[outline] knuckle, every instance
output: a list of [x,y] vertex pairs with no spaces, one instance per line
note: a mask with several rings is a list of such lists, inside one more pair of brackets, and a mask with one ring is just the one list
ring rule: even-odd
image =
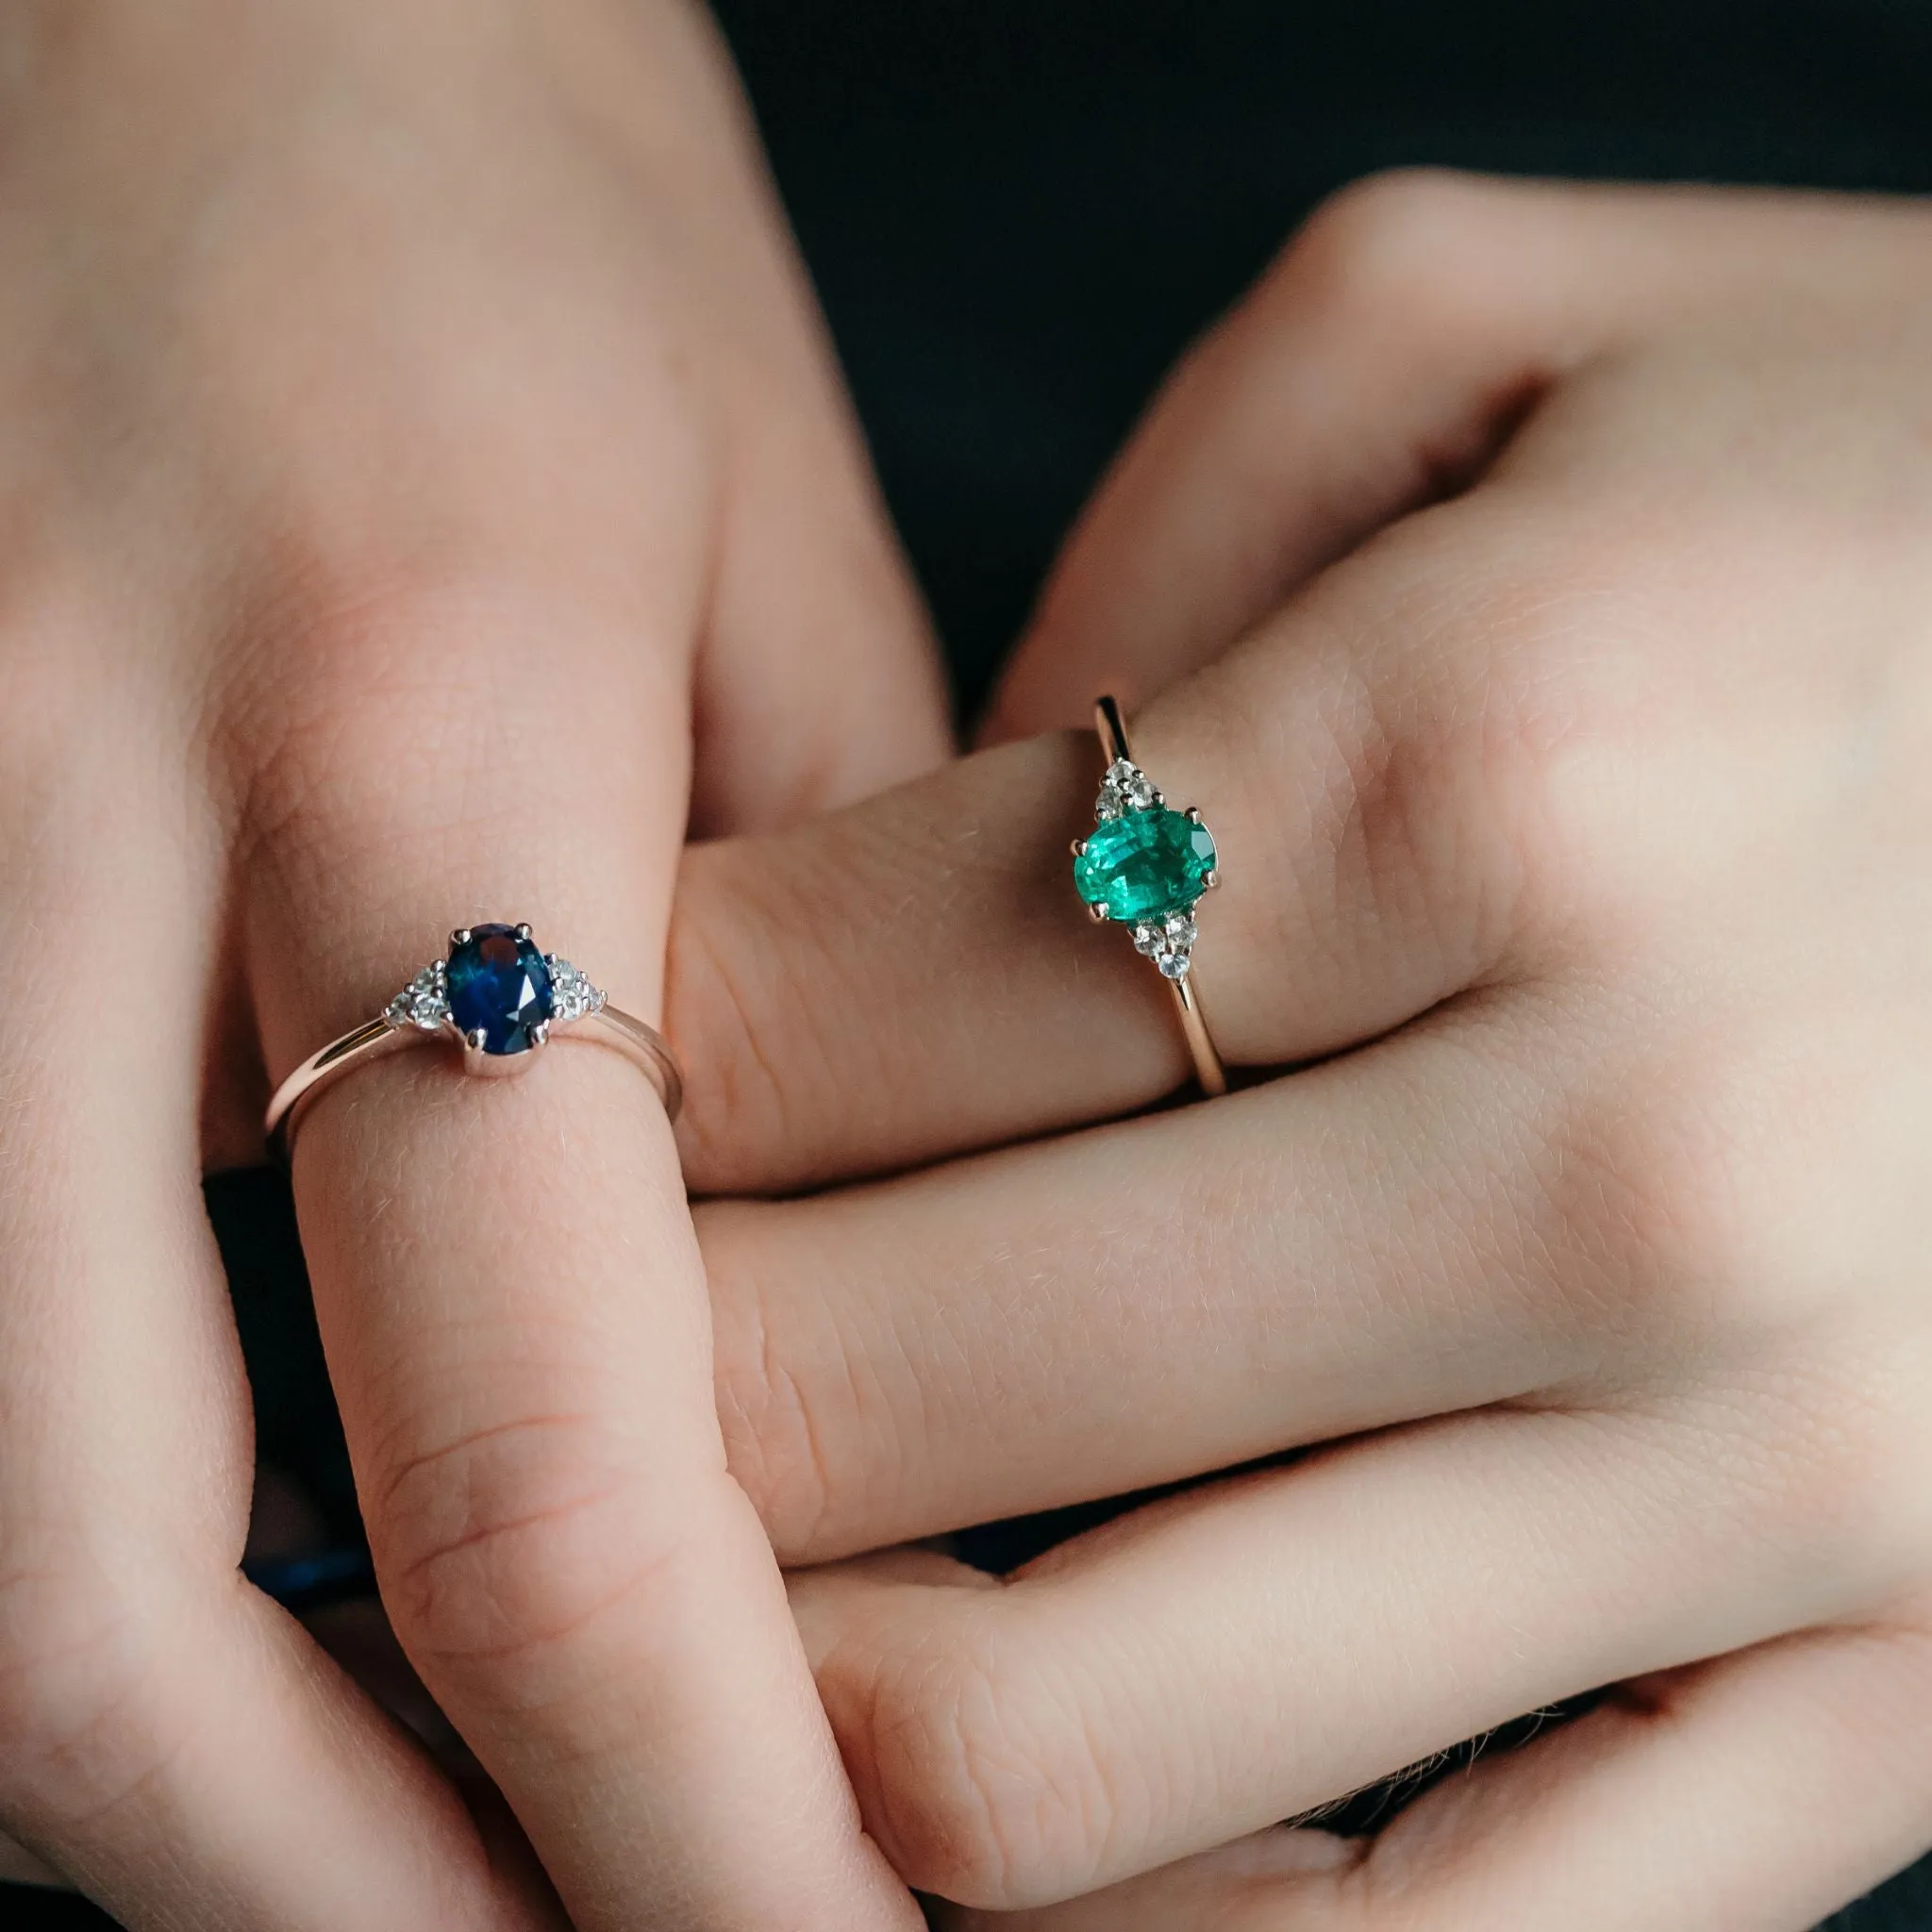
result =
[[[378,871],[399,841],[456,867],[485,840],[514,851],[534,797],[547,799],[559,824],[591,823],[617,810],[646,812],[682,774],[675,763],[638,760],[635,728],[669,654],[641,650],[603,608],[585,608],[513,572],[479,567],[383,575],[321,568],[260,596],[247,613],[223,691],[215,759],[240,801],[241,817],[260,857],[292,895],[309,896]],[[593,675],[612,702],[587,711],[580,689]]]
[[[758,1209],[736,1204],[727,1208],[699,1209],[698,1228],[712,1288],[715,1369],[719,1412],[730,1470],[751,1500],[782,1563],[803,1563],[846,1553],[836,1546],[835,1476],[827,1448],[828,1431],[850,1431],[850,1417],[824,1415],[821,1376],[794,1368],[799,1347],[781,1344],[774,1325],[775,1315],[755,1270],[738,1252],[728,1233],[735,1220]],[[823,1386],[856,1394],[854,1375],[835,1337],[836,1358]]]
[[56,1825],[83,1824],[109,1809],[165,1760],[167,1746],[155,1700],[162,1668],[148,1617],[108,1578],[63,1557],[38,1564],[15,1560],[0,1577],[0,1814]]
[[1321,204],[1285,250],[1263,290],[1263,301],[1316,299],[1353,312],[1407,314],[1419,303],[1433,309],[1468,283],[1472,239],[1494,226],[1508,192],[1498,184],[1446,169],[1416,168],[1383,171],[1347,185]]
[[822,997],[841,977],[840,962],[826,955],[823,925],[811,907],[850,898],[838,875],[825,876],[824,855],[791,854],[796,865],[780,864],[773,841],[758,840],[697,848],[686,858],[668,944],[665,996],[668,1029],[683,1044],[689,1078],[677,1132],[691,1185],[705,1192],[826,1179],[825,1150],[842,1143],[860,1085],[830,1030],[841,1004]]
[[504,632],[505,613],[482,608],[483,594],[458,587],[343,582],[295,585],[254,613],[249,634],[259,642],[242,654],[231,700],[225,708],[227,762],[240,773],[250,824],[271,852],[294,851],[314,858],[345,841],[362,845],[400,820],[417,836],[432,837],[464,808],[448,777],[482,753],[505,751],[494,740],[502,694],[477,640]]
[[1860,1092],[1817,1039],[1793,1034],[1785,1016],[1757,1012],[1746,1000],[1724,1000],[1655,985],[1644,998],[1613,995],[1609,1024],[1634,1047],[1578,1046],[1562,1093],[1539,1123],[1536,1183],[1600,1315],[1599,1290],[1621,1296],[1650,1337],[1763,1353],[1828,1316],[1848,1271],[1883,1266],[1883,1243],[1864,1247],[1837,1213],[1820,1213],[1819,1175],[1856,1140]]
[[1510,914],[1513,928],[1546,940],[1600,935],[1607,913],[1620,921],[1644,898],[1659,848],[1648,836],[1633,839],[1632,798],[1677,799],[1675,684],[1648,648],[1658,628],[1621,532],[1556,528],[1526,509],[1517,518],[1510,555],[1499,558],[1481,509],[1451,505],[1419,528],[1383,631],[1390,644],[1373,649],[1352,674],[1347,796],[1358,806],[1370,853],[1430,858],[1422,875],[1441,881],[1440,900]]
[[1104,1768],[1087,1750],[1088,1726],[1064,1707],[1073,1691],[1045,1685],[974,1603],[874,1669],[867,1685],[859,1725],[861,1779],[870,1791],[869,1823],[912,1888],[981,1909],[1020,1909],[1086,1889],[1116,1824],[1118,1806]]
[[393,1460],[375,1479],[369,1500],[372,1540],[386,1606],[406,1648],[422,1669],[489,1697],[515,1699],[553,1661],[590,1638],[595,1625],[648,1591],[674,1588],[686,1564],[686,1542],[645,1493],[625,1447],[603,1423],[577,1415],[518,1417]]
[[1633,1308],[1656,1310],[1672,1333],[1710,1329],[1729,1311],[1738,1284],[1750,1278],[1763,1243],[1754,1224],[1750,1177],[1738,1123],[1723,1092],[1729,1076],[1715,1064],[1690,1066],[1689,1043],[1673,1065],[1649,1059],[1642,1070],[1606,1083],[1605,1091],[1564,1107],[1545,1152],[1545,1185],[1578,1266],[1572,1273],[1590,1291],[1601,1291]]
[[777,966],[779,947],[770,937],[759,944],[757,927],[780,916],[769,896],[754,904],[741,890],[734,858],[727,848],[698,847],[686,856],[667,946],[665,991],[667,1026],[683,1046],[687,1075],[684,1106],[676,1127],[680,1149],[696,1188],[726,1189],[745,1172],[746,1149],[787,1144],[788,1091],[767,1041],[787,1019],[809,1024],[809,1002],[790,1005],[786,977],[764,969]]

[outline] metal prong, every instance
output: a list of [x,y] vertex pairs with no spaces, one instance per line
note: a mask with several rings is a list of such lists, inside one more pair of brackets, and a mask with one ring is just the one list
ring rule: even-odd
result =
[[1077,838],[1071,841],[1071,852],[1076,858],[1085,857],[1088,845],[1088,840]]
[[1219,887],[1220,881],[1220,875],[1217,869],[1208,871],[1203,877],[1203,885],[1205,890],[1213,890]]
[[1107,922],[1110,916],[1108,911],[1105,905],[1097,903],[1091,903],[1089,907],[1090,917],[1096,923]]
[[484,1052],[487,1042],[487,1029],[479,1026],[471,1030],[463,1036],[467,1047],[477,1052]]
[[469,943],[474,936],[470,927],[460,927],[452,930],[449,936],[449,942],[454,947],[460,947]]
[[1152,806],[1156,808],[1164,808],[1166,804],[1165,796],[1163,792],[1158,789],[1154,789],[1151,793]]
[[550,1037],[551,1024],[548,1020],[535,1024],[528,1031],[533,1049],[540,1049],[547,1045]]
[[1198,807],[1191,805],[1185,808],[1184,816],[1191,823],[1198,825],[1202,823],[1202,815]]
[[464,1069],[466,1074],[478,1074],[494,1072],[491,1058],[484,1050],[487,1034],[484,1028],[478,1027],[462,1034]]
[[526,941],[532,939],[533,929],[529,923],[518,923],[513,928],[515,937],[519,940]]

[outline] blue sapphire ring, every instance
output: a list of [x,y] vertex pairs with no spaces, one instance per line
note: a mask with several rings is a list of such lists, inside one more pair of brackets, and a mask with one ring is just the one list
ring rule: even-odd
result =
[[617,1048],[646,1074],[674,1121],[682,1103],[682,1074],[668,1043],[653,1027],[608,1004],[607,994],[568,960],[538,949],[528,924],[486,924],[451,932],[446,957],[419,971],[380,1013],[309,1057],[280,1084],[267,1110],[263,1125],[271,1144],[287,1158],[303,1111],[323,1087],[346,1072],[399,1048],[441,1041],[460,1047],[464,1071],[478,1075],[522,1072],[554,1037],[578,1038]]

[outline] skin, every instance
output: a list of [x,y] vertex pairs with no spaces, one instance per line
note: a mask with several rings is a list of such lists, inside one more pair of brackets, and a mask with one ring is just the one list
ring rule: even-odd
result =
[[[809,827],[692,850],[680,881],[667,1012],[694,1072],[681,1149],[700,1207],[729,1457],[794,1576],[791,1599],[869,1827],[901,1872],[974,1932],[1454,1932],[1472,1924],[1798,1932],[1932,1844],[1932,1315],[1924,1267],[1932,1185],[1928,734],[1932,734],[1931,217],[1910,204],[1502,185],[1424,175],[1373,182],[1328,208],[1174,377],[1074,537],[1001,699],[998,734],[1081,724],[1096,689],[1142,694],[1136,750],[1175,804],[1199,802],[1220,843],[1224,885],[1201,908],[1200,992],[1241,1091],[1149,1114],[1187,1071],[1171,1007],[1124,936],[1087,923],[1066,872],[1099,772],[1091,732],[1027,737]],[[1441,1787],[1371,1841],[1276,1824],[1544,1703],[1617,1685],[1594,1714]],[[1295,1449],[1294,1460],[1188,1488],[996,1580],[910,1543],[971,1522],[1197,1477]]]
[[715,1407],[705,1286],[667,1123],[618,1056],[554,1048],[520,1081],[453,1083],[435,1055],[390,1060],[319,1103],[300,1135],[293,1175],[320,1316],[390,1611],[408,1658],[510,1803],[547,1871],[493,1857],[451,1785],[292,1621],[241,1579],[252,1463],[247,1387],[197,1186],[204,1168],[257,1158],[267,1078],[373,1010],[463,922],[525,918],[642,1016],[658,1014],[665,932],[684,833],[767,827],[917,773],[945,750],[934,661],[719,52],[702,17],[669,0],[174,0],[165,8],[20,5],[0,28],[0,408],[9,427],[0,482],[0,916],[21,964],[0,1068],[0,1823],[133,1927],[473,1932],[547,1925],[908,1932],[920,1914],[863,1833],[758,1516],[729,1474]]
[[[0,372],[8,415],[0,899],[49,972],[18,989],[0,1089],[0,1821],[136,1927],[915,1926],[906,1879],[1031,1927],[1803,1926],[1932,1839],[1926,1455],[1924,834],[1927,226],[1914,209],[1392,182],[1339,203],[1176,380],[1074,541],[998,712],[1007,734],[1075,722],[1097,684],[1146,696],[1139,748],[1170,791],[1208,808],[1228,876],[1204,924],[1203,984],[1227,1058],[1266,1075],[1224,1103],[1127,1121],[1182,1077],[1172,1016],[1142,961],[1077,913],[1062,852],[1091,794],[1091,741],[1036,737],[792,833],[767,830],[923,768],[941,748],[927,652],[712,47],[692,17],[660,5],[183,5],[164,10],[24,8],[5,29]],[[677,1146],[623,1063],[570,1050],[489,1087],[418,1055],[361,1073],[312,1113],[294,1173],[318,1304],[391,1614],[408,1657],[509,1802],[548,1874],[492,1853],[448,1785],[291,1622],[238,1580],[250,1483],[246,1392],[195,1180],[246,1151],[267,1075],[375,1006],[437,945],[434,922],[525,915],[646,1015],[661,1009],[693,1076]],[[1368,1848],[1270,1824],[1550,1697],[1614,1680],[1598,1715],[1430,1797]],[[1297,1446],[1319,1454],[1169,1499],[997,1583],[922,1550],[837,1560],[996,1514],[1196,1475]]]

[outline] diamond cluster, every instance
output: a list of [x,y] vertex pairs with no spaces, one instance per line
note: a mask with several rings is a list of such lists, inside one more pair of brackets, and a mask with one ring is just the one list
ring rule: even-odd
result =
[[603,1009],[608,996],[570,962],[554,955],[544,955],[550,974],[554,1004],[553,1019],[559,1024],[580,1019]]
[[413,1025],[425,1031],[439,1031],[448,1023],[450,1012],[445,962],[440,960],[425,968],[390,1002],[385,1016],[391,1027]]
[[1196,921],[1191,912],[1180,912],[1170,915],[1158,924],[1144,923],[1134,927],[1133,940],[1136,949],[1151,960],[1164,976],[1176,980],[1185,978],[1191,970],[1191,951],[1197,936]]
[[1109,765],[1104,776],[1095,806],[1096,820],[1103,823],[1118,818],[1127,811],[1153,809],[1164,804],[1162,795],[1140,768],[1127,759],[1122,758]]

